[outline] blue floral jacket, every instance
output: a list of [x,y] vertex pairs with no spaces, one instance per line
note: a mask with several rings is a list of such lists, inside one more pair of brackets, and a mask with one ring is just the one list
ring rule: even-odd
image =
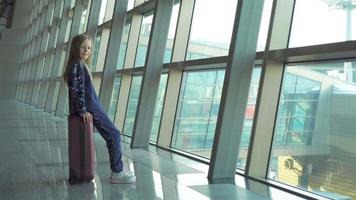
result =
[[72,115],[79,115],[88,112],[94,113],[98,111],[103,109],[100,103],[97,95],[92,84],[90,76],[84,63],[81,59],[78,59],[72,64],[70,73],[68,75],[68,79],[67,86],[68,84],[69,104],[69,113]]

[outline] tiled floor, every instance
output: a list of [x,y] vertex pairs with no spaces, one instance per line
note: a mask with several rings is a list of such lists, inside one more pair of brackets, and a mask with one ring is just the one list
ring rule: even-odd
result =
[[124,162],[129,169],[135,172],[137,179],[136,184],[109,184],[109,177],[110,172],[107,151],[104,141],[99,134],[95,134],[95,139],[97,154],[97,164],[95,181],[91,183],[73,186],[69,186],[66,182],[68,171],[67,132],[67,124],[64,118],[54,117],[50,114],[41,111],[24,104],[13,101],[7,101],[1,100],[0,106],[0,199],[32,199],[36,200],[41,199],[81,199],[85,200],[96,199],[120,199],[135,200],[166,199],[170,200],[181,199],[193,200],[214,199],[218,200],[243,199],[259,200],[272,199],[285,199],[292,200],[300,198],[281,191],[277,191],[278,195],[273,195],[268,187],[258,183],[258,189],[246,189],[246,180],[237,175],[235,183],[209,184],[206,176],[208,167],[204,164],[152,147],[148,150],[138,149],[130,149],[124,143]]

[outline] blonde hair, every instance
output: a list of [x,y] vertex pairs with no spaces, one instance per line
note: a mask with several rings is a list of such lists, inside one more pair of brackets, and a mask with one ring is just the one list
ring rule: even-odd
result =
[[[80,48],[83,43],[83,42],[87,40],[92,41],[90,37],[88,35],[84,34],[81,34],[74,37],[71,42],[69,57],[67,61],[63,75],[63,79],[64,79],[66,83],[68,80],[68,76],[71,70],[71,66],[74,64],[76,59],[81,59],[80,54]],[[92,76],[89,68],[91,60],[91,53],[88,58],[84,60],[85,66],[91,79],[92,79]]]

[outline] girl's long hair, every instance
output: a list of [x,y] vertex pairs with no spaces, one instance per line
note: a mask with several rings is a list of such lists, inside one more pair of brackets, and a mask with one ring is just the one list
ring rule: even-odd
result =
[[[80,48],[83,43],[86,40],[90,40],[91,42],[91,38],[87,35],[85,34],[81,34],[76,36],[72,39],[70,48],[69,57],[67,61],[63,75],[63,79],[64,79],[66,83],[68,80],[68,76],[71,70],[71,68],[74,63],[76,59],[81,59],[80,54]],[[91,79],[92,79],[92,76],[89,69],[91,58],[91,53],[90,56],[85,60],[83,60],[85,64],[87,70],[89,74]]]

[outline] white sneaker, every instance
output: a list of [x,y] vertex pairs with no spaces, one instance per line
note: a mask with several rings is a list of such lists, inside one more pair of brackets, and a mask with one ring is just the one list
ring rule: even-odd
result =
[[113,172],[111,173],[110,180],[111,183],[134,183],[136,181],[136,177],[132,172],[123,170],[123,171],[117,173]]

